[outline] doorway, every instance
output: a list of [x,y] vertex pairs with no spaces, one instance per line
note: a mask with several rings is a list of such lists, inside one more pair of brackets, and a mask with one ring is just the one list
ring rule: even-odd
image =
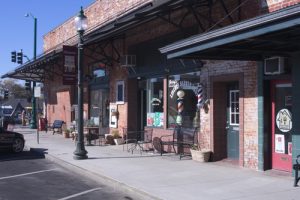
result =
[[272,134],[272,168],[278,170],[292,172],[292,137],[291,133],[292,127],[292,86],[291,82],[283,81],[272,81],[271,85],[272,115],[271,113],[272,119],[272,126],[271,130]]
[[99,133],[101,134],[108,133],[109,121],[109,90],[107,89],[98,89],[94,90],[91,90],[91,96],[90,101],[91,99],[90,106],[90,120],[93,122],[95,126],[99,126]]
[[228,90],[227,119],[226,125],[227,135],[227,158],[233,160],[238,160],[239,158],[239,93],[238,86],[239,85],[236,84],[229,86]]

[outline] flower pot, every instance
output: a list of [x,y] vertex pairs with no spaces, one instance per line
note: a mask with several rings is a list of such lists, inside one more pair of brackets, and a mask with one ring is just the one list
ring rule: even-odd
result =
[[193,160],[201,162],[208,162],[210,158],[210,156],[212,152],[209,150],[196,150],[190,149],[192,157]]
[[65,138],[69,138],[70,137],[70,133],[68,132],[63,132],[64,139]]
[[118,145],[124,144],[124,139],[122,138],[116,138],[115,140],[114,138],[114,142],[117,146]]

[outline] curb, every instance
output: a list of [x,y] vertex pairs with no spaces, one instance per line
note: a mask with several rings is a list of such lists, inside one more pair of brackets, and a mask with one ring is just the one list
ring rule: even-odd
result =
[[75,165],[49,154],[45,154],[45,153],[38,150],[37,149],[26,146],[26,147],[29,151],[41,154],[48,160],[57,164],[61,167],[68,170],[72,169],[71,171],[97,182],[101,183],[113,188],[115,190],[117,190],[128,194],[131,195],[137,199],[150,200],[162,200],[162,199],[152,195],[144,191],[143,191],[112,178],[83,168]]

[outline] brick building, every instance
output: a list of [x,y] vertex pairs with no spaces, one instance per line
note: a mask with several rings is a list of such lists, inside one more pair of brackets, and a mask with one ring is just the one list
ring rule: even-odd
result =
[[[143,0],[98,0],[84,10],[89,27],[84,36],[84,67],[86,78],[84,88],[84,119],[98,126],[100,131],[108,132],[117,129],[122,133],[122,128],[126,127],[130,130],[142,130],[146,128],[153,128],[153,138],[172,132],[176,123],[186,127],[199,127],[199,135],[200,147],[213,150],[213,160],[230,160],[240,166],[257,170],[275,169],[292,172],[292,158],[299,154],[300,140],[296,130],[300,129],[295,114],[300,108],[293,104],[293,125],[280,124],[282,116],[291,123],[292,96],[294,103],[299,95],[295,88],[297,84],[295,63],[300,63],[295,55],[299,49],[299,34],[292,32],[299,24],[292,21],[299,18],[300,7],[297,0],[246,0],[242,1],[232,0],[199,0],[195,1]],[[47,117],[50,122],[59,119],[66,121],[68,126],[76,119],[77,92],[74,83],[66,81],[66,58],[67,46],[76,47],[77,36],[73,17],[44,36],[44,55],[32,63],[28,63],[4,77],[17,77],[21,79],[20,74],[30,77],[34,80],[44,82],[47,108]],[[281,64],[281,71],[264,72],[267,64],[271,66],[277,61]],[[112,123],[111,108],[118,110],[118,121]],[[281,37],[291,37],[290,43],[283,41]],[[280,37],[270,34],[280,30]],[[183,91],[183,96],[179,95],[178,91]],[[283,22],[288,22],[289,26],[285,26]]]

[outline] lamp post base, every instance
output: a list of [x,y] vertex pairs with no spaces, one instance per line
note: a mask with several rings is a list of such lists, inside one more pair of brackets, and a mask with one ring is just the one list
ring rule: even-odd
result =
[[89,153],[85,150],[84,145],[82,142],[77,142],[76,147],[76,149],[73,154],[74,154],[73,159],[78,160],[86,159],[88,158],[87,153]]

